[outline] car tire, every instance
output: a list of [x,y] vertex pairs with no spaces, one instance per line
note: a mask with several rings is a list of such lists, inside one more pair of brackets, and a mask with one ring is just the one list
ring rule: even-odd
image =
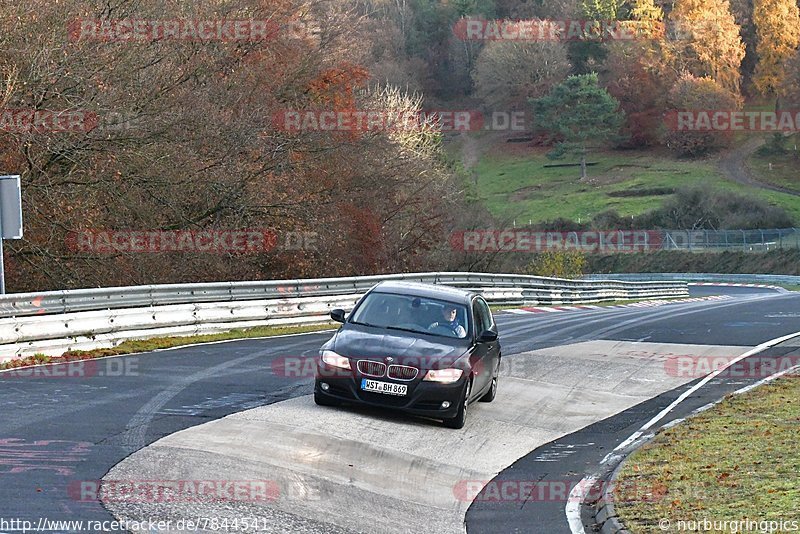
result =
[[445,427],[456,429],[462,429],[465,424],[469,401],[469,396],[471,391],[472,383],[469,382],[460,401],[458,411],[455,417],[442,420]]
[[479,402],[491,403],[495,399],[497,391],[498,383],[499,367],[498,363],[498,368],[493,375],[489,391],[480,398]]
[[316,405],[323,406],[335,407],[340,405],[340,402],[315,392],[314,395],[314,400]]

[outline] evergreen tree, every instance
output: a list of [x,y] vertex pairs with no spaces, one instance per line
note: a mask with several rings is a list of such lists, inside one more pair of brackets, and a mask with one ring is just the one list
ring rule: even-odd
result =
[[556,147],[555,154],[559,155],[572,150],[581,156],[581,179],[586,179],[586,157],[590,142],[608,139],[617,134],[624,118],[619,108],[619,102],[604,89],[599,86],[597,73],[587,75],[571,76],[553,89],[549,95],[533,101],[537,127],[545,129],[556,135],[562,140]]

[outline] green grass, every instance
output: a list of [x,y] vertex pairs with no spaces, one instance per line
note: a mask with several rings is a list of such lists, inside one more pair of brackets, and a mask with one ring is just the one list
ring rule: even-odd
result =
[[24,358],[12,360],[0,363],[0,370],[10,369],[45,364],[52,364],[120,355],[146,352],[192,344],[214,342],[238,339],[256,338],[321,331],[333,327],[335,323],[327,322],[321,324],[279,327],[269,326],[256,327],[248,329],[237,329],[221,333],[179,337],[159,337],[140,340],[129,340],[110,348],[100,348],[87,351],[68,351],[60,356],[54,357],[38,354]]
[[743,395],[731,396],[715,407],[683,423],[656,436],[652,442],[635,452],[625,463],[619,477],[616,510],[629,530],[641,534],[661,532],[658,521],[667,518],[674,526],[678,520],[738,520],[742,519],[800,521],[800,487],[797,483],[800,470],[800,458],[797,437],[800,427],[800,381],[797,376],[790,376]]
[[518,225],[552,220],[560,217],[584,222],[602,212],[613,209],[623,216],[633,216],[655,209],[672,194],[645,194],[641,196],[614,197],[608,194],[613,193],[704,185],[720,188],[746,195],[758,196],[786,209],[794,217],[800,220],[800,199],[787,194],[762,190],[729,182],[718,172],[716,160],[678,160],[654,153],[638,152],[597,152],[589,155],[589,160],[600,163],[588,169],[589,177],[586,182],[580,181],[578,167],[546,168],[542,166],[553,162],[546,157],[544,149],[531,149],[525,153],[503,153],[495,149],[484,155],[475,168],[478,175],[477,195],[493,215],[508,224],[515,220]]
[[[770,112],[775,111],[775,101],[772,99],[759,99],[755,101],[746,102],[742,111],[761,112]],[[754,135],[754,132],[742,131],[736,131],[733,136],[733,143],[742,143]]]
[[[800,192],[800,151],[795,150],[795,146],[800,148],[800,133],[786,139],[786,146],[790,153],[779,155],[769,155],[763,156],[756,153],[748,159],[746,163],[754,175],[758,176],[761,181]],[[773,167],[770,169],[770,162]]]

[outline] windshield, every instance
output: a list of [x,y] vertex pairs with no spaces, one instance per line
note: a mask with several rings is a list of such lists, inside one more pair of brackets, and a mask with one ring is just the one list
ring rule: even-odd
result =
[[414,332],[454,338],[466,338],[469,331],[469,325],[467,309],[464,305],[435,299],[376,292],[371,292],[353,313],[349,323]]

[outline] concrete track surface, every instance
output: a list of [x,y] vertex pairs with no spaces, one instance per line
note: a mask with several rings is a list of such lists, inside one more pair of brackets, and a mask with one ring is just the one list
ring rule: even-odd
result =
[[[392,416],[370,410],[319,408],[308,395],[247,411],[168,436],[126,459],[107,475],[110,480],[258,480],[274,480],[281,491],[275,501],[267,505],[253,502],[228,511],[215,504],[186,503],[171,507],[169,518],[216,516],[233,522],[238,516],[283,517],[290,514],[295,524],[301,518],[351,531],[463,533],[464,516],[471,501],[467,496],[477,483],[488,481],[514,461],[542,445],[622,411],[691,380],[667,374],[664,366],[669,356],[726,357],[744,352],[742,347],[655,344],[608,341],[594,341],[528,352],[507,358],[497,399],[492,404],[474,404],[464,431],[449,431],[430,421]],[[162,503],[113,503],[106,503],[115,515],[137,520],[164,516]],[[284,527],[280,522],[274,524],[276,533]]]

